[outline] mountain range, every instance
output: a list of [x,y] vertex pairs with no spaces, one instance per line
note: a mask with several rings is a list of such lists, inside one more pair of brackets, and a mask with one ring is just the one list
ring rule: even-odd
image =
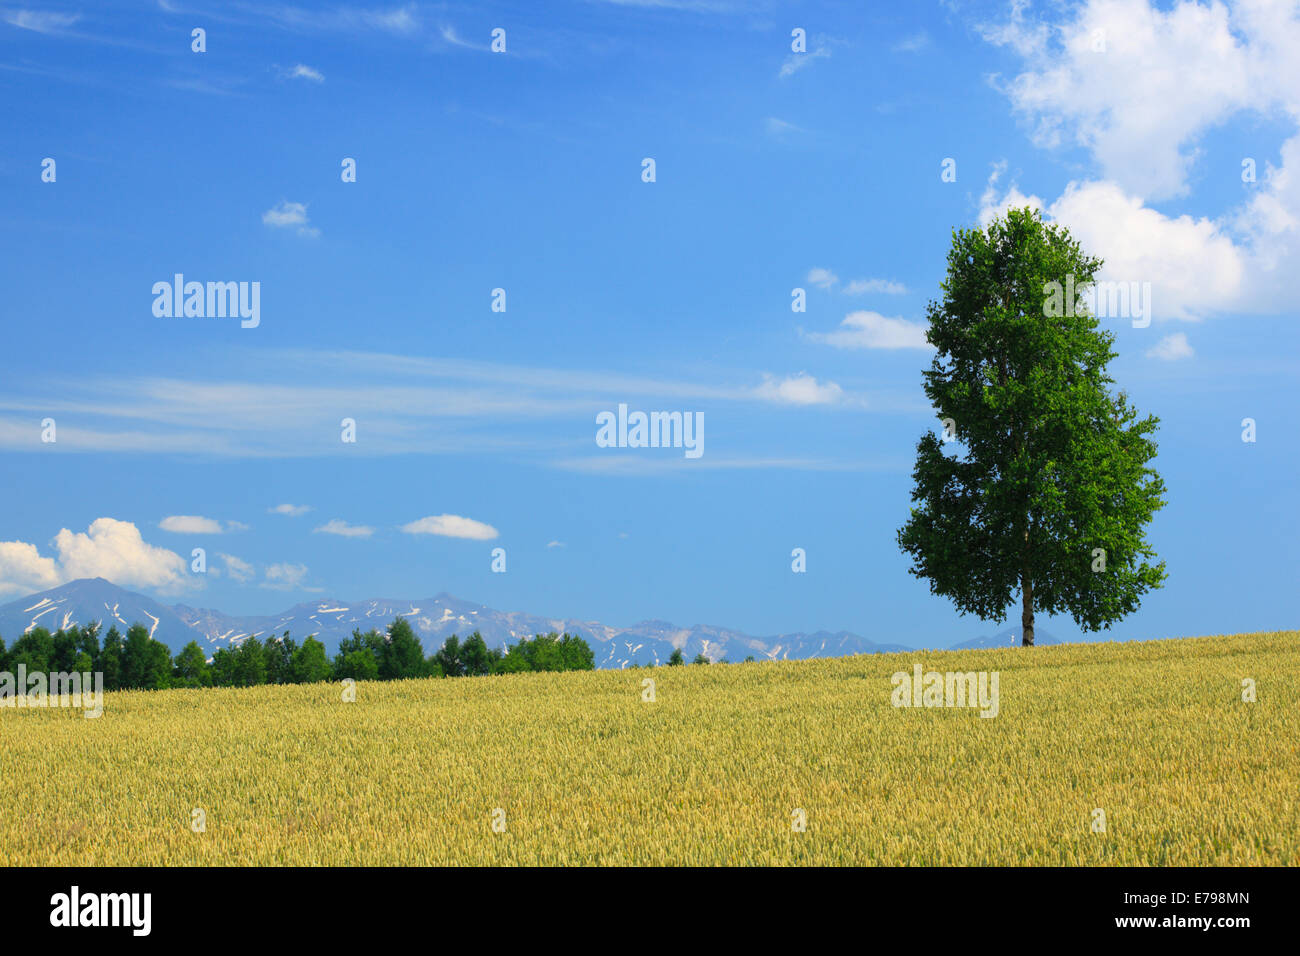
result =
[[[618,668],[636,664],[663,664],[676,647],[690,660],[700,652],[711,660],[795,659],[909,651],[917,649],[896,643],[878,643],[847,631],[781,634],[757,638],[733,629],[704,625],[680,627],[666,621],[648,620],[624,628],[592,621],[499,611],[443,593],[423,599],[320,600],[298,605],[270,616],[232,616],[218,610],[181,605],[168,606],[100,578],[76,580],[0,606],[0,635],[12,641],[37,625],[52,631],[97,619],[105,632],[115,624],[121,632],[138,622],[175,653],[193,639],[208,655],[250,637],[264,639],[287,632],[299,641],[311,634],[324,643],[330,656],[353,630],[384,629],[397,615],[407,618],[429,654],[453,634],[464,637],[477,630],[490,646],[501,646],[538,633],[570,633],[584,638],[594,650],[597,668]],[[1019,628],[1008,628],[996,634],[956,644],[954,648],[1004,647],[1019,643]],[[1037,633],[1038,644],[1059,643],[1040,629]]]

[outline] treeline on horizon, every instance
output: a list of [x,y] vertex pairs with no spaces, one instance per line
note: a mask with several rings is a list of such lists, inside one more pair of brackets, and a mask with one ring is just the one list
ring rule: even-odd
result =
[[196,641],[191,641],[173,658],[167,645],[152,638],[143,624],[131,624],[124,638],[114,625],[100,643],[99,621],[51,633],[44,628],[33,628],[8,649],[0,637],[0,672],[15,673],[21,664],[29,672],[102,672],[105,690],[256,686],[264,684],[295,684],[345,680],[383,681],[425,677],[457,677],[543,671],[594,670],[594,653],[584,639],[573,635],[551,633],[522,639],[505,650],[489,647],[477,630],[463,641],[453,634],[433,655],[426,657],[418,637],[405,619],[399,616],[382,633],[373,629],[363,634],[356,628],[330,661],[324,644],[311,635],[298,645],[288,633],[262,641],[250,636],[234,647],[217,649],[210,662]]

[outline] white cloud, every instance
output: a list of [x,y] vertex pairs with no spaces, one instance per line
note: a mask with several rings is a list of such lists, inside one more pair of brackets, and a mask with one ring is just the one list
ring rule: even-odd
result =
[[80,14],[66,14],[48,11],[38,11],[22,9],[6,11],[0,14],[6,22],[13,26],[45,34],[55,33],[71,25],[80,19]]
[[265,588],[276,590],[293,590],[302,589],[309,569],[303,564],[277,563],[269,566],[265,569],[264,579],[261,586]]
[[898,294],[905,294],[907,290],[903,284],[895,281],[876,278],[869,279],[855,279],[848,282],[844,288],[845,294],[854,295],[869,293]]
[[401,526],[402,531],[409,534],[427,534],[476,540],[490,540],[498,537],[497,529],[484,523],[464,517],[450,514],[444,514],[436,516],[429,516]]
[[313,238],[320,236],[320,229],[310,226],[305,203],[282,201],[262,215],[263,223],[274,228],[290,228],[297,227],[297,235]]
[[146,544],[134,523],[102,517],[93,522],[86,533],[75,533],[65,528],[57,534],[53,543],[58,558],[41,556],[36,546],[20,541],[0,542],[0,593],[27,593],[81,578],[103,577],[121,586],[149,587],[165,592],[176,592],[195,584],[187,575],[188,563],[179,555],[166,549]]
[[1149,357],[1170,361],[1190,358],[1194,356],[1194,352],[1185,334],[1180,332],[1166,336],[1155,346],[1144,353]]
[[838,278],[831,270],[820,267],[813,267],[809,272],[807,276],[806,281],[813,285],[826,290],[830,289],[834,284],[838,282]]
[[810,340],[845,349],[927,349],[932,348],[925,339],[926,325],[914,323],[898,317],[886,317],[876,312],[863,310],[851,313],[846,316],[837,330],[829,333],[806,333]]
[[566,547],[565,543],[557,540],[552,540],[545,546],[549,549],[558,549]]
[[223,564],[226,572],[233,579],[241,583],[246,583],[254,578],[255,573],[253,565],[233,555],[222,553],[217,553]]
[[1269,67],[1282,65],[1283,50],[1272,50],[1252,28],[1252,16],[1232,17],[1224,4],[1176,3],[1163,12],[1143,0],[1095,0],[1080,7],[1074,20],[1054,27],[1026,27],[1022,7],[1013,9],[1012,21],[1000,29],[985,29],[987,39],[1011,45],[1025,58],[1028,69],[1003,87],[1017,110],[1035,124],[1035,141],[1050,147],[1066,142],[1088,148],[1100,162],[1105,177],[1150,200],[1184,195],[1195,152],[1191,144],[1200,134],[1242,109],[1258,110],[1287,97],[1280,86],[1286,76],[1269,75]]
[[1248,264],[1250,276],[1244,286],[1244,306],[1254,311],[1294,310],[1294,276],[1300,272],[1300,136],[1295,136],[1281,146],[1281,166],[1266,165],[1256,192],[1231,220],[1232,225],[1245,236],[1249,252]]
[[[859,278],[851,280],[845,284],[842,291],[849,295],[858,295],[868,293],[903,294],[907,291],[903,284],[892,280],[877,278]],[[806,279],[808,283],[824,290],[829,290],[841,280],[830,268],[814,267],[808,273]]]
[[263,214],[262,219],[265,224],[278,227],[307,224],[306,204],[282,201],[277,205]]
[[304,505],[296,505],[287,503],[277,505],[267,509],[269,513],[291,516],[300,516],[312,510],[310,506]]
[[1004,214],[1008,209],[1028,207],[1038,210],[1043,210],[1045,205],[1037,195],[1026,196],[1013,183],[1004,193],[1000,193],[997,186],[1007,167],[1006,161],[1002,160],[993,164],[988,181],[980,199],[979,222],[982,228],[986,228],[993,219]]
[[54,558],[41,556],[35,545],[19,541],[0,542],[0,595],[24,595],[53,588],[64,581]]
[[829,49],[824,46],[818,46],[814,50],[804,53],[792,53],[784,60],[778,75],[783,78],[790,76],[810,65],[816,59],[829,58],[831,54]]
[[315,68],[300,63],[282,73],[287,79],[304,79],[316,83],[323,83],[325,78],[323,74]]
[[63,528],[54,539],[65,580],[92,577],[103,577],[122,585],[138,585],[170,590],[186,587],[190,582],[186,579],[187,563],[181,556],[171,551],[145,543],[139,531],[133,523],[102,517],[93,522],[86,533],[76,533]]
[[1286,312],[1294,307],[1292,276],[1300,271],[1300,138],[1295,132],[1279,146],[1283,165],[1274,168],[1265,161],[1274,147],[1266,141],[1254,141],[1244,152],[1260,166],[1256,183],[1239,182],[1239,167],[1228,174],[1250,197],[1218,217],[1166,216],[1147,204],[1188,194],[1205,135],[1238,116],[1281,120],[1296,129],[1300,122],[1300,4],[1252,2],[1202,4],[1182,0],[1160,9],[1143,0],[1090,0],[1059,25],[1029,21],[1026,4],[1016,0],[1008,23],[983,28],[987,40],[1013,48],[1024,60],[1024,70],[1008,83],[997,81],[1017,111],[1033,124],[1035,140],[1044,147],[1081,146],[1093,156],[1098,173],[1070,184],[1058,201],[1047,203],[1012,188],[1001,201],[992,188],[982,197],[981,219],[994,207],[1031,201],[1068,226],[1088,253],[1105,259],[1104,279],[1152,282],[1155,317],[1192,319],[1223,312]]
[[314,533],[323,533],[347,537],[370,537],[374,532],[374,528],[367,526],[353,526],[341,519],[332,519],[326,523],[314,529]]
[[1071,183],[1060,198],[1046,207],[1038,196],[1025,196],[1012,186],[1001,199],[993,199],[986,189],[980,215],[982,226],[1009,207],[1026,205],[1043,210],[1044,217],[1067,227],[1086,253],[1103,258],[1100,281],[1151,282],[1152,314],[1157,318],[1192,319],[1240,305],[1250,281],[1249,255],[1235,244],[1220,224],[1206,218],[1168,217],[1144,205],[1140,199],[1124,193],[1117,184],[1106,182]]
[[220,534],[224,530],[220,521],[206,517],[190,515],[176,515],[166,517],[159,523],[159,527],[165,531],[176,533],[199,534]]
[[1027,23],[1024,18],[1024,10],[1029,6],[1029,0],[1011,0],[1011,17],[1005,24],[982,24],[980,29],[985,39],[994,44],[1011,46],[1025,58],[1045,51],[1049,36],[1049,29],[1045,23]]
[[1168,217],[1148,207],[1112,183],[1070,184],[1063,195],[1048,209],[1052,218],[1066,225],[1084,248],[1105,259],[1101,278],[1153,283],[1153,312],[1158,316],[1189,318],[1214,310],[1231,308],[1240,298],[1243,285],[1247,280],[1247,265],[1241,252],[1215,221],[1188,216]]
[[779,380],[765,374],[763,383],[756,390],[757,395],[766,400],[787,404],[802,405],[833,404],[842,401],[844,396],[841,387],[833,382],[819,383],[815,377],[801,372],[794,376],[788,376]]

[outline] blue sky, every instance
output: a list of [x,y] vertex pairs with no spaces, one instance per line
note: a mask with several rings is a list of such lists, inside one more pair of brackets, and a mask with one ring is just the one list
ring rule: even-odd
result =
[[[1157,465],[1170,491],[1148,537],[1170,571],[1169,583],[1104,637],[1157,637],[1293,627],[1300,525],[1295,497],[1298,312],[1289,282],[1300,266],[1299,16],[1296,4],[938,4],[582,2],[546,4],[192,5],[179,2],[0,7],[0,272],[5,355],[0,391],[0,600],[79,577],[98,574],[166,601],[260,614],[313,598],[422,597],[445,591],[495,607],[629,624],[645,618],[733,626],[755,634],[844,628],[881,641],[950,643],[995,630],[928,593],[893,540],[908,511],[915,440],[936,424],[921,391],[925,303],[937,295],[952,231],[1027,201],[1070,228],[1116,281],[1151,282],[1151,324],[1107,317],[1119,353],[1111,372],[1141,410],[1161,417]],[[595,416],[622,403],[634,410],[703,413],[705,452],[597,447]],[[194,281],[259,282],[261,320],[154,316],[152,286],[179,273]],[[1039,627],[1066,639],[1080,635],[1071,620],[1039,618]],[[189,571],[194,547],[207,550],[207,574]],[[794,547],[807,550],[807,573],[790,571]],[[356,443],[341,442],[341,419],[356,420]],[[1256,442],[1242,442],[1242,419],[1256,420]],[[341,181],[343,159],[356,160],[356,182]],[[490,569],[496,547],[506,549],[506,573]],[[493,29],[505,30],[505,53],[489,49]],[[791,311],[794,288],[806,290],[806,312]],[[806,53],[791,51],[795,28],[806,31]]]

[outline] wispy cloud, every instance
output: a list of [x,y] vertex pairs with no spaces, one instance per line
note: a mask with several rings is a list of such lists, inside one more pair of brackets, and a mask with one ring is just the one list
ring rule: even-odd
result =
[[58,12],[23,9],[0,11],[0,17],[8,24],[23,29],[45,34],[56,34],[80,20],[80,14],[67,14]]
[[749,9],[745,0],[591,0],[591,2],[604,3],[616,6],[655,9],[666,9],[708,13],[743,13]]
[[767,133],[772,136],[779,137],[805,132],[804,129],[794,124],[775,117],[767,117],[764,121],[764,126]]
[[414,14],[415,4],[409,4],[402,7],[395,8],[385,11],[361,11],[360,14],[363,21],[374,28],[402,34],[411,33],[418,29],[419,24]]
[[306,588],[304,583],[309,572],[307,566],[302,564],[282,563],[270,564],[265,570],[262,587],[274,590],[321,590],[318,588]]
[[292,516],[300,516],[312,510],[310,506],[285,503],[268,508],[268,513]]
[[301,79],[316,83],[323,83],[325,79],[324,75],[319,70],[304,64],[299,63],[290,68],[281,69],[281,76],[287,79]]
[[443,25],[439,27],[439,33],[444,43],[454,46],[470,49],[487,49],[487,44],[477,44],[463,39],[457,32],[453,26],[447,25]]
[[824,459],[765,457],[729,457],[705,456],[693,460],[644,456],[608,455],[560,459],[551,464],[558,469],[589,474],[614,476],[673,475],[682,476],[703,470],[780,470],[837,472],[882,471],[905,473],[911,468],[911,463],[901,458],[866,463],[833,461]]
[[828,290],[838,282],[838,278],[831,270],[821,267],[813,267],[807,275],[806,281],[815,286],[824,290]]
[[[211,457],[268,458],[410,454],[496,454],[535,458],[564,453],[564,446],[592,440],[587,427],[597,412],[631,401],[652,407],[781,404],[791,405],[812,383],[797,375],[786,385],[774,374],[708,375],[708,380],[694,381],[578,369],[532,367],[467,360],[366,353],[284,349],[238,352],[243,370],[237,377],[205,377],[201,370],[193,378],[114,375],[47,380],[28,386],[0,385],[0,448],[71,453],[93,451]],[[30,424],[32,414],[61,416],[57,445],[45,445]],[[845,389],[835,408],[887,410],[891,402],[865,404]],[[357,442],[341,442],[341,420],[347,416],[357,422]],[[538,422],[553,421],[560,433],[539,433]],[[285,505],[271,513],[293,516],[302,505]],[[820,382],[810,396],[832,386]]]
[[416,34],[420,27],[415,3],[384,9],[343,5],[317,9],[310,9],[288,5],[261,5],[244,3],[239,8],[258,18],[286,30],[302,33],[331,32],[355,32],[359,30],[369,30],[402,35]]
[[929,46],[930,40],[928,35],[924,30],[905,37],[893,45],[892,49],[894,52],[907,53],[917,53]]
[[314,529],[314,533],[322,533],[345,537],[369,537],[373,535],[375,528],[368,526],[354,526],[341,519],[332,519],[323,525]]
[[783,78],[791,76],[810,65],[817,59],[830,58],[831,52],[827,46],[819,46],[807,53],[792,53],[784,61],[779,71],[779,76]]
[[218,552],[218,557],[222,562],[225,572],[234,580],[240,583],[247,583],[255,577],[255,570],[253,565],[233,555]]
[[852,295],[871,293],[879,293],[895,295],[907,293],[906,287],[901,283],[891,280],[876,278],[869,279],[854,279],[847,283],[843,290],[845,294]]

